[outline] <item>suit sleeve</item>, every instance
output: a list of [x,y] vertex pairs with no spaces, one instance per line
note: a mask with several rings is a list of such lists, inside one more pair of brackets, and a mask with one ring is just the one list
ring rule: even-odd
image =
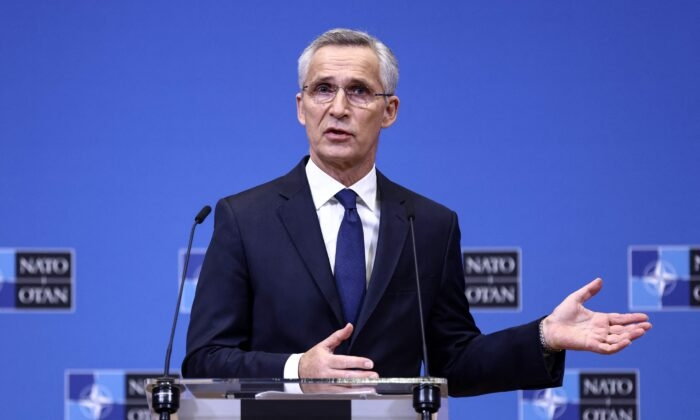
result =
[[187,377],[235,378],[256,377],[282,377],[284,365],[290,354],[251,351],[251,321],[252,289],[246,259],[246,251],[234,209],[226,199],[218,201],[216,208],[214,232],[204,260],[197,287],[187,335],[187,352],[182,364],[182,376]]
[[472,395],[521,389],[533,389],[560,386],[563,376],[565,351],[545,358],[539,342],[538,320],[530,323],[489,334],[482,334],[477,327],[469,310],[469,305],[464,292],[464,280],[459,230],[457,216],[453,213],[449,237],[447,242],[440,289],[431,313],[430,326],[430,349],[433,367],[431,374],[448,378],[449,395],[456,396]]

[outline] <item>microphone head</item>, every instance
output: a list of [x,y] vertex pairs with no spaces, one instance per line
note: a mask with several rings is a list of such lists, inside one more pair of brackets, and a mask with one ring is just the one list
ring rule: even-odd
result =
[[195,217],[195,219],[194,219],[197,224],[201,224],[207,217],[210,213],[212,209],[209,205],[205,205],[199,212]]

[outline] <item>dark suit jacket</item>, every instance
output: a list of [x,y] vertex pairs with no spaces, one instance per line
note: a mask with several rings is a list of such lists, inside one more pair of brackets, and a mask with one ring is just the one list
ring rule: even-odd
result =
[[[304,169],[308,156],[288,174],[265,184],[219,201],[216,207],[214,233],[201,270],[187,337],[187,353],[182,365],[183,377],[273,378],[282,376],[284,364],[291,353],[302,353],[345,325],[338,295]],[[406,205],[414,207],[415,231],[431,375],[447,378],[450,395],[467,395],[517,389],[539,388],[561,385],[564,355],[556,355],[554,366],[548,366],[540,348],[537,322],[486,335],[480,333],[470,313],[464,290],[460,238],[457,216],[454,212],[392,182],[378,172],[377,178],[381,215],[375,263],[364,302],[352,337],[335,352],[367,357],[374,361],[376,371],[383,377],[419,377],[422,357],[415,274]]]

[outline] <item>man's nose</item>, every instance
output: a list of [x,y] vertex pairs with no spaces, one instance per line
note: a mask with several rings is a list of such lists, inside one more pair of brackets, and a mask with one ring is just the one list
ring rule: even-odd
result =
[[339,88],[330,104],[330,113],[337,118],[339,118],[347,114],[348,109],[349,105],[349,101],[344,89]]

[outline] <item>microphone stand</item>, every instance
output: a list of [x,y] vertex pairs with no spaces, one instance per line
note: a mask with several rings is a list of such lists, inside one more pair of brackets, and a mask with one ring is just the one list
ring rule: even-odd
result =
[[200,210],[196,217],[191,229],[183,271],[170,336],[168,347],[166,353],[164,372],[163,376],[157,379],[157,383],[151,390],[153,410],[159,415],[160,420],[170,420],[170,415],[175,413],[179,410],[180,396],[180,386],[175,384],[175,379],[169,375],[169,368],[175,331],[184,287],[185,280],[189,262],[194,234],[196,226],[204,221],[211,211],[211,207],[207,205]]
[[[439,386],[429,383],[423,383],[413,388],[413,406],[417,413],[421,416],[421,420],[430,420],[433,413],[437,413],[441,405],[441,395]],[[415,216],[412,203],[408,202],[407,205],[411,236],[416,281],[421,333],[423,352],[424,369],[425,373],[424,377],[429,377],[429,366],[424,323],[419,273],[415,238],[414,223]]]

